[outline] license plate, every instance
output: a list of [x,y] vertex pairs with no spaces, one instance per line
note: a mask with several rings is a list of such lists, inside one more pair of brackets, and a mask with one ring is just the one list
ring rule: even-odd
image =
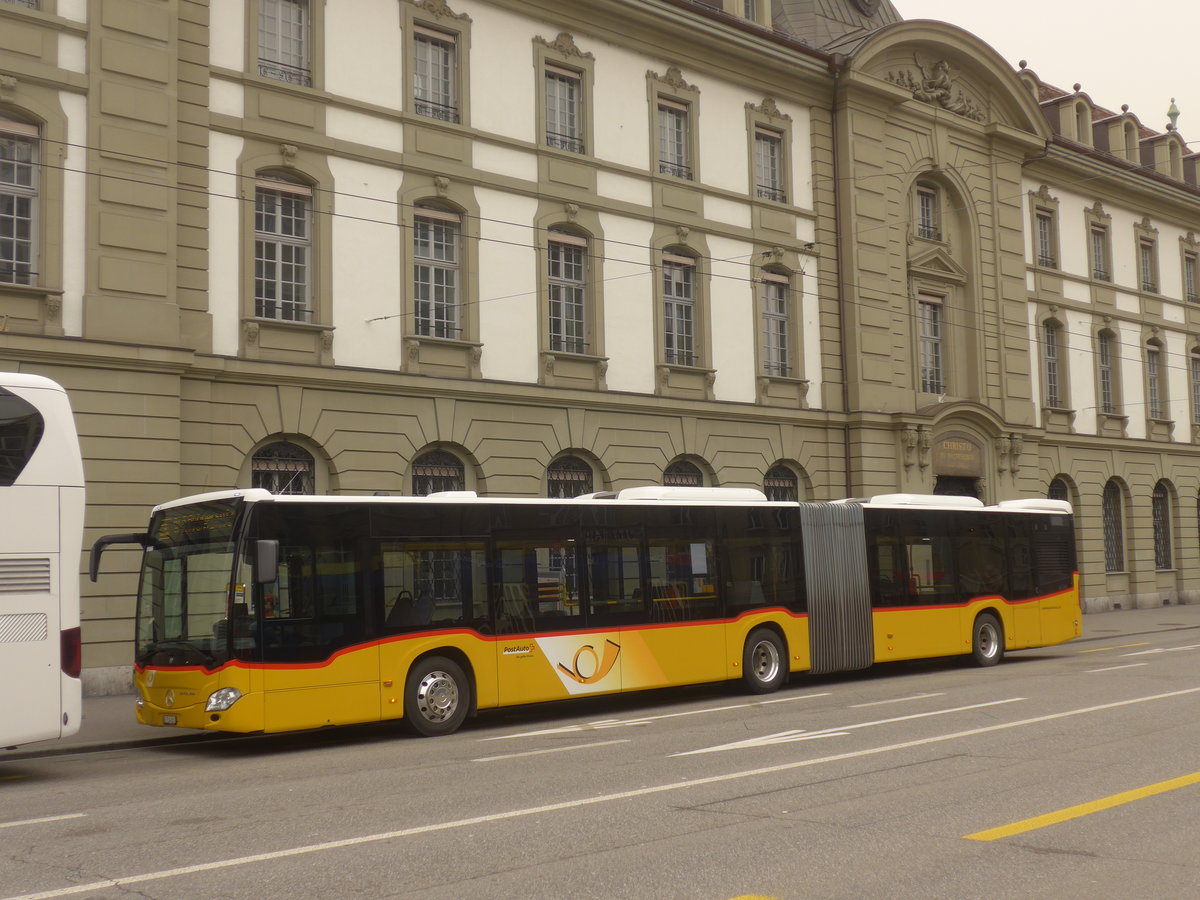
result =
[[173,715],[164,715],[162,719],[163,725],[177,725],[177,716]]

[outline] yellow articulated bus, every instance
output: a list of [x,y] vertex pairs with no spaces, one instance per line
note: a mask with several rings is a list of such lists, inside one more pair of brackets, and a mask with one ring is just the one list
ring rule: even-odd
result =
[[276,732],[401,718],[422,735],[450,734],[478,709],[695,683],[740,680],[751,693],[773,692],[793,673],[857,670],[877,662],[964,654],[985,666],[999,662],[1005,650],[1063,643],[1082,634],[1071,508],[1061,501],[1029,499],[987,507],[973,498],[897,494],[829,503],[768,502],[759,490],[643,487],[564,500],[482,498],[465,491],[410,497],[277,496],[258,489],[198,495],[155,507],[146,534],[106,535],[92,549],[91,574],[95,580],[104,546],[133,542],[145,547],[136,608],[137,718],[147,724],[239,732]]

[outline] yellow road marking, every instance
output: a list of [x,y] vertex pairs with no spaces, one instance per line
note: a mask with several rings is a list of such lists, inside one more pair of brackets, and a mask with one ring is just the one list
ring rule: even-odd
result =
[[1010,824],[964,836],[965,840],[992,841],[1024,833],[1129,803],[1172,790],[1200,783],[1200,772],[1129,791]]
[[1100,652],[1108,651],[1118,649],[1125,649],[1144,646],[1149,646],[1149,642],[1141,642],[1123,645],[1119,645],[1115,647],[1108,647],[1090,648],[1076,651],[1080,654]]

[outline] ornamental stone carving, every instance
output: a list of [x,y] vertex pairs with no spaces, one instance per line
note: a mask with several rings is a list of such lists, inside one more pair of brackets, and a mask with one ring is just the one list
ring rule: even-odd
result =
[[686,82],[682,75],[681,70],[677,67],[673,66],[669,68],[664,76],[660,76],[652,70],[647,72],[648,77],[653,80],[662,82],[680,91],[698,92],[698,88]]
[[765,97],[760,105],[755,105],[747,102],[746,108],[752,112],[768,118],[786,121],[791,121],[791,117],[783,112],[779,109],[775,100],[771,97]]
[[278,147],[283,163],[288,166],[293,166],[299,149],[295,145],[287,143],[281,143]]
[[594,55],[590,52],[581,51],[571,34],[565,31],[559,33],[554,41],[550,42],[540,36],[534,37],[534,42],[557,52],[566,57],[577,57],[583,59],[594,59]]
[[985,113],[954,84],[954,75],[948,61],[943,59],[929,67],[914,53],[914,61],[920,77],[915,77],[912,70],[906,69],[887,73],[887,81],[910,91],[914,99],[940,107],[974,121],[983,122]]
[[453,12],[445,0],[413,0],[414,5],[435,18],[449,18],[469,21],[469,17],[465,13],[461,14]]

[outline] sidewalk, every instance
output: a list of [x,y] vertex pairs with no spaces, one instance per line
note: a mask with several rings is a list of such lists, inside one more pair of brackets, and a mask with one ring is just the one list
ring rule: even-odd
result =
[[[0,751],[0,762],[28,757],[124,748],[175,741],[190,741],[206,733],[200,730],[177,728],[164,728],[142,725],[136,719],[133,694],[110,696],[92,696],[83,698],[83,720],[79,732],[68,738],[25,746],[15,751]],[[1084,635],[1074,644],[1110,641],[1125,637],[1190,628],[1200,629],[1200,604],[1091,613],[1084,617]]]

